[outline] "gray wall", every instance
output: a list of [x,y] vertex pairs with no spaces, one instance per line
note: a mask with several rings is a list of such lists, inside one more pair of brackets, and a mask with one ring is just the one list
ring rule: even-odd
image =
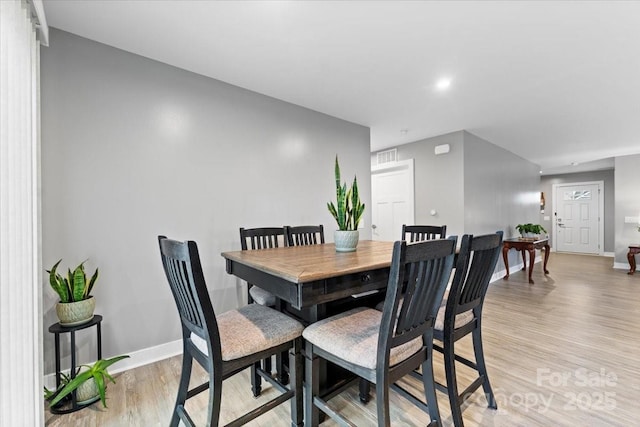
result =
[[[463,132],[459,131],[398,146],[397,150],[398,160],[414,159],[415,224],[447,225],[447,234],[462,234],[464,230],[464,189]],[[450,153],[436,156],[433,148],[442,144],[450,144]],[[376,152],[372,154],[372,166],[377,164]],[[438,213],[434,216],[429,215],[432,209]]]
[[[96,312],[103,315],[103,345],[105,357],[160,345],[180,338],[177,313],[160,262],[156,237],[161,233],[180,240],[193,239],[199,243],[204,271],[215,309],[220,312],[242,305],[244,285],[225,273],[221,251],[240,250],[238,228],[292,224],[323,224],[330,242],[335,225],[325,203],[335,197],[333,174],[334,158],[337,152],[345,176],[357,175],[364,203],[370,205],[369,129],[53,29],[49,47],[42,50],[42,173],[43,263],[48,267],[62,257],[64,266],[74,266],[86,258],[89,270],[100,267],[101,276],[95,288]],[[55,322],[54,293],[45,285],[43,309],[45,326]],[[81,362],[93,361],[93,336],[80,339]],[[45,333],[45,372],[53,372],[53,336]],[[369,226],[361,230],[361,239],[371,238]],[[364,224],[371,224],[370,211],[365,210]]]
[[[539,170],[538,166],[466,131],[460,131],[397,146],[398,160],[414,159],[415,169],[415,220],[417,224],[447,225],[447,233],[461,235],[465,233],[480,234],[503,230],[506,237],[516,236],[515,225],[526,222],[537,222],[539,209]],[[435,156],[434,146],[449,143],[450,153]],[[509,253],[510,265],[521,263],[514,250]],[[372,165],[376,165],[377,157],[375,152],[371,158]],[[433,208],[439,213],[432,217],[429,212]],[[501,259],[497,269],[504,268]]]
[[[538,222],[544,226],[551,235],[554,216],[554,207],[552,203],[553,197],[553,185],[558,184],[597,181],[604,181],[604,252],[614,252],[615,248],[615,230],[614,206],[616,195],[615,187],[614,170],[597,171],[568,174],[542,176],[540,180],[540,191],[544,192],[545,196],[545,213],[539,215]],[[545,215],[549,217],[549,220],[544,220]],[[551,238],[551,244],[553,247],[553,238]]]
[[615,157],[615,258],[614,262],[623,268],[628,268],[627,255],[629,244],[640,244],[640,232],[638,232],[638,224],[625,223],[625,217],[638,217],[640,214],[640,192],[638,188],[638,170],[640,170],[640,155],[629,155],[631,156]]
[[515,226],[521,223],[537,222],[539,209],[539,166],[468,132],[464,132],[464,200],[465,232],[477,234],[504,230],[505,238],[518,236]]

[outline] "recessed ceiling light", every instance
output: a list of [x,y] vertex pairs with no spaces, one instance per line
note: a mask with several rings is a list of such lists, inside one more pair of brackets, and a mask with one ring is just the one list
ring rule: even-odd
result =
[[446,90],[450,87],[451,83],[451,79],[449,78],[442,78],[436,82],[436,88],[441,91]]

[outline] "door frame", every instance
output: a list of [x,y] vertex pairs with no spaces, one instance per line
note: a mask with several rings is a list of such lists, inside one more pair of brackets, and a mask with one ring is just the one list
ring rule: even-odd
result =
[[588,181],[584,182],[572,182],[552,184],[552,209],[553,213],[552,218],[552,230],[553,242],[552,247],[553,251],[557,251],[557,219],[557,203],[556,196],[557,188],[565,186],[598,185],[598,214],[599,218],[598,225],[598,232],[599,246],[598,255],[603,256],[604,254],[604,181]]
[[[411,224],[415,224],[415,182],[414,159],[407,159],[409,160],[404,160],[380,164],[371,167],[372,182],[373,180],[373,175],[396,171],[397,170],[406,170],[411,174],[411,178],[409,185],[410,198],[409,205],[409,210],[411,214]],[[372,190],[371,198],[372,206],[372,210],[374,205],[373,188]],[[374,225],[373,219],[372,215],[372,225]]]

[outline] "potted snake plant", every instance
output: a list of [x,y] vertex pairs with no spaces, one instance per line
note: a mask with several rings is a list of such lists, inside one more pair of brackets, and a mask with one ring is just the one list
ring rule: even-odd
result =
[[358,226],[365,208],[365,206],[360,199],[358,190],[357,179],[355,175],[351,186],[348,188],[346,182],[342,184],[338,156],[336,156],[334,172],[336,191],[336,203],[328,202],[327,205],[329,211],[337,222],[338,228],[334,233],[334,241],[337,252],[351,252],[355,251],[359,240]]
[[56,312],[61,325],[66,326],[73,326],[82,324],[90,321],[93,317],[95,306],[95,300],[90,294],[97,280],[99,273],[97,268],[91,277],[88,280],[84,267],[85,260],[77,266],[74,270],[68,269],[66,277],[57,272],[57,268],[62,260],[59,260],[51,269],[46,271],[49,275],[49,283],[52,288],[59,296],[59,301],[56,305]]

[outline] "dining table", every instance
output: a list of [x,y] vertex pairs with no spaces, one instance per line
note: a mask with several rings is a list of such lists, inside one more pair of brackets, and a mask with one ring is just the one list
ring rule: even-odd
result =
[[282,302],[297,310],[304,310],[308,315],[307,322],[314,322],[326,317],[328,303],[346,298],[369,294],[386,288],[392,258],[393,242],[361,240],[354,252],[337,252],[333,243],[303,246],[271,248],[267,249],[224,252],[220,254],[226,259],[226,273],[236,276],[273,294]]
[[[221,254],[225,259],[227,273],[234,275],[275,295],[278,310],[294,316],[304,323],[309,324],[354,307],[365,305],[374,306],[385,294],[391,265],[394,242],[361,240],[354,252],[337,252],[334,243],[312,245],[225,252]],[[320,385],[322,394],[326,396],[336,393],[352,380],[336,366],[322,363],[320,369]],[[368,389],[360,383],[360,399],[364,402],[369,401]]]

